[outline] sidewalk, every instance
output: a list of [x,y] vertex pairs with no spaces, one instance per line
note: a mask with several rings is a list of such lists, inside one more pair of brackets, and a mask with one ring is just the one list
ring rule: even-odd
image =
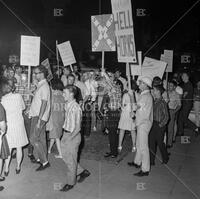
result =
[[[109,162],[92,160],[81,159],[81,164],[91,172],[91,176],[87,178],[84,182],[75,186],[76,187],[68,192],[64,193],[58,191],[60,188],[66,181],[65,173],[67,172],[66,168],[62,160],[54,158],[53,153],[50,158],[51,167],[41,172],[34,172],[38,165],[32,164],[30,162],[26,155],[22,165],[22,172],[18,175],[15,174],[15,160],[12,161],[9,175],[4,182],[0,183],[5,187],[4,191],[0,192],[0,199],[81,199],[146,199],[191,199],[200,198],[200,136],[197,138],[191,136],[191,143],[180,144],[180,136],[175,145],[169,152],[171,152],[170,160],[168,165],[163,165],[157,160],[148,177],[139,178],[132,175],[134,173],[138,170],[127,166],[127,162],[132,160],[133,153],[129,153],[118,165]],[[185,135],[189,135],[192,133],[187,131]]]

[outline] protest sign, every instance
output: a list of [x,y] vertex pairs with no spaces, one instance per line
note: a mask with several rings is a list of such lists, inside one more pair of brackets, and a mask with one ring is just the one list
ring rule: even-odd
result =
[[164,72],[172,72],[173,70],[173,51],[171,50],[164,50],[164,54],[161,55],[160,60],[166,62],[167,64],[166,71]]
[[32,36],[26,36],[22,35],[21,37],[21,41],[20,58],[20,65],[31,66],[35,66],[39,65],[40,51],[40,37]]
[[92,50],[93,52],[110,51],[114,51],[116,50],[115,41],[114,26],[114,22],[113,15],[111,14],[107,14],[105,15],[101,15],[91,16],[91,21],[92,39]]
[[136,55],[135,44],[133,26],[132,11],[131,0],[111,0],[112,8],[112,12],[114,16],[115,26],[115,33],[117,44],[118,62],[128,62],[135,63],[137,62]]
[[70,65],[76,63],[76,62],[73,51],[71,46],[70,41],[68,41],[57,45],[57,47],[59,51],[62,61],[64,66]]
[[138,64],[136,64],[130,63],[131,70],[131,74],[133,77],[136,76],[140,76],[141,74],[141,72],[142,68],[141,70],[142,64],[142,52],[140,51],[136,52],[138,53]]
[[54,78],[53,77],[50,65],[49,60],[48,58],[46,59],[40,63],[44,66],[45,66],[48,71],[48,73],[47,80],[50,81],[52,81],[50,80]]
[[142,72],[141,70],[142,74],[140,75],[145,76],[147,76],[151,78],[153,80],[154,77],[157,76],[161,78],[162,79],[164,73],[166,68],[167,63],[165,62],[154,59],[147,57],[145,57],[142,65]]

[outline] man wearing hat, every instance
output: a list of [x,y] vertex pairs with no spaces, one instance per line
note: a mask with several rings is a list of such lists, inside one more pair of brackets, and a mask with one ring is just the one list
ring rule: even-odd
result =
[[148,137],[153,121],[153,100],[152,96],[150,92],[150,89],[152,85],[152,80],[148,77],[146,77],[142,76],[138,78],[138,82],[139,88],[141,92],[137,99],[136,114],[136,126],[137,130],[136,147],[137,148],[135,158],[133,162],[129,162],[128,164],[129,166],[133,166],[137,168],[141,168],[141,170],[133,175],[141,177],[143,176],[147,176],[149,175],[150,167],[149,146],[148,148]]

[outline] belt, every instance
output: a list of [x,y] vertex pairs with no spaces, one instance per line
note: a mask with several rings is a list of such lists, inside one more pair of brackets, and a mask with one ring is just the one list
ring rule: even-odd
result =
[[72,132],[64,130],[64,132],[70,134]]

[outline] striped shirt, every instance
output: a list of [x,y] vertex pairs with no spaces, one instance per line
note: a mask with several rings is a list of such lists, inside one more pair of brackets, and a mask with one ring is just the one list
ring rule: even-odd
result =
[[164,100],[163,98],[159,98],[161,99],[156,99],[154,102],[153,109],[153,113],[154,121],[157,121],[159,123],[160,127],[164,127],[167,123],[169,119],[169,116],[167,104]]
[[82,115],[82,111],[78,103],[74,100],[66,104],[65,109],[65,119],[63,127],[65,131],[71,132],[72,133],[76,128],[81,126]]

